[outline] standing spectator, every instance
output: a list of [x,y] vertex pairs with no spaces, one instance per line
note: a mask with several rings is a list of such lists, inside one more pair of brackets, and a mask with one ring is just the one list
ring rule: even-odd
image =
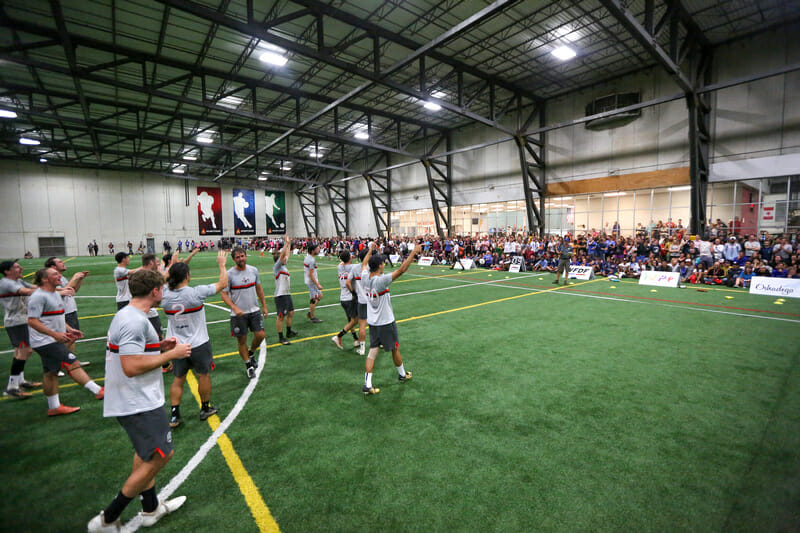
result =
[[757,239],[755,234],[751,234],[748,239],[744,244],[744,248],[746,257],[752,258],[754,254],[759,253],[761,249],[761,243]]
[[741,251],[741,247],[737,241],[735,236],[730,236],[728,242],[724,245],[723,252],[723,256],[726,261],[734,262],[738,258]]

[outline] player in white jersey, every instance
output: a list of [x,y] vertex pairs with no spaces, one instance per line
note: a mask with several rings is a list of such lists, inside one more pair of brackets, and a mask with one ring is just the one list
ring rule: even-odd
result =
[[[292,330],[292,321],[294,313],[294,309],[293,302],[290,291],[290,273],[286,265],[291,251],[291,239],[287,234],[284,238],[284,245],[280,251],[276,250],[273,253],[273,258],[275,263],[273,267],[273,274],[275,278],[275,285],[274,300],[277,315],[276,322],[276,328],[279,338],[279,342],[284,345],[290,344],[289,338],[296,337],[298,333]],[[283,328],[284,320],[286,324],[286,334],[284,337]]]
[[184,262],[175,264],[170,267],[167,277],[168,288],[163,291],[162,306],[168,318],[167,336],[177,338],[179,343],[190,344],[192,348],[191,357],[173,362],[174,379],[170,389],[170,402],[171,406],[170,427],[174,428],[181,424],[180,405],[187,373],[191,368],[196,373],[201,404],[200,419],[205,420],[219,411],[217,407],[210,405],[211,386],[210,371],[214,368],[212,349],[207,329],[204,302],[206,298],[217,294],[228,285],[228,275],[225,267],[227,252],[219,250],[217,260],[220,272],[218,283],[190,287],[191,276],[189,266]]
[[113,270],[113,275],[116,283],[117,293],[115,298],[118,310],[127,305],[131,297],[128,286],[129,275],[142,267],[132,269],[128,269],[130,258],[129,254],[123,252],[119,252],[114,256],[118,266]]
[[104,396],[104,389],[97,385],[82,368],[76,357],[66,346],[83,337],[82,333],[66,324],[64,303],[61,295],[56,292],[61,276],[55,268],[45,268],[36,272],[35,283],[40,288],[29,298],[27,314],[31,347],[39,354],[42,360],[44,379],[44,391],[48,404],[48,416],[64,415],[79,411],[80,407],[69,407],[61,404],[59,397],[58,371],[63,370],[77,383],[91,392],[100,401]]
[[117,312],[109,327],[106,357],[106,383],[108,391],[104,405],[104,417],[115,417],[128,435],[135,450],[132,471],[114,500],[88,523],[88,532],[121,531],[120,515],[133,498],[139,496],[142,504],[141,520],[144,527],[153,526],[159,519],[181,507],[187,498],[183,496],[159,502],[154,478],[173,456],[172,436],[164,408],[164,388],[160,367],[167,362],[188,357],[191,353],[191,345],[178,343],[174,337],[161,341],[146,317],[150,308],[159,304],[162,298],[163,276],[157,272],[142,270],[130,275],[130,289],[132,297],[130,305]]
[[340,288],[340,303],[345,312],[348,322],[340,332],[331,338],[332,342],[341,350],[343,349],[342,338],[349,330],[357,343],[358,341],[358,336],[355,330],[358,318],[357,300],[353,283],[353,276],[350,251],[345,249],[340,252],[339,257],[341,262],[337,267],[337,272]]
[[[255,354],[265,336],[263,325],[263,317],[269,316],[258,271],[255,267],[247,265],[247,254],[243,247],[237,247],[232,250],[232,256],[235,263],[234,267],[228,270],[228,284],[220,294],[222,299],[231,309],[231,335],[237,338],[238,350],[246,366],[247,375],[251,379],[255,377],[257,362]],[[247,338],[248,330],[253,331],[254,335],[248,351]]]
[[309,291],[309,296],[310,300],[309,309],[307,316],[312,323],[320,323],[323,321],[315,316],[315,311],[317,303],[323,298],[322,287],[318,280],[316,258],[319,251],[319,243],[309,243],[307,246],[307,254],[303,261],[304,269],[304,281]]
[[368,261],[375,247],[375,243],[373,241],[368,247],[363,249],[359,254],[359,259],[361,262],[351,264],[351,270],[353,275],[352,282],[357,298],[357,309],[359,329],[358,331],[357,352],[360,355],[365,355],[366,325],[367,327],[367,299],[363,284],[361,280],[362,270],[362,264],[365,260]]
[[[89,271],[76,272],[69,281],[64,275],[67,268],[65,262],[57,257],[51,257],[46,260],[44,268],[55,268],[61,276],[60,282],[57,290],[61,291],[66,288],[70,288],[77,293]],[[61,294],[64,302],[65,310],[65,320],[68,325],[76,330],[80,330],[77,308],[74,295],[65,294]],[[67,346],[70,352],[75,353],[75,344],[74,341]],[[80,361],[82,367],[89,366],[90,361]],[[64,376],[63,372],[59,372],[59,376]]]
[[33,351],[30,346],[27,323],[27,297],[33,294],[37,288],[22,279],[22,267],[15,261],[3,261],[0,265],[0,272],[4,276],[0,281],[0,303],[5,308],[4,319],[4,326],[12,344],[14,351],[9,379],[4,395],[21,399],[31,398],[31,394],[25,391],[41,386],[41,383],[27,382],[24,377],[24,366]]
[[362,263],[362,278],[368,301],[368,316],[367,320],[370,327],[370,349],[365,361],[365,378],[362,392],[367,395],[376,394],[381,390],[372,386],[372,377],[374,362],[381,345],[385,351],[391,351],[394,363],[397,369],[400,383],[411,379],[411,373],[405,371],[399,347],[399,341],[396,324],[391,303],[389,285],[401,275],[406,272],[416,256],[422,249],[421,244],[417,243],[413,250],[404,260],[398,269],[389,274],[384,274],[385,260],[382,255],[372,255]]

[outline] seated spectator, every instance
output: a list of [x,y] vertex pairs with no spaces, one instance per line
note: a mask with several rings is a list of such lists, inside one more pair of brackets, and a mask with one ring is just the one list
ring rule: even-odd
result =
[[800,274],[798,274],[798,268],[796,267],[790,267],[787,272],[787,278],[790,279],[800,279]]
[[749,288],[750,282],[753,276],[752,266],[746,266],[738,275],[735,282],[734,287],[738,287]]
[[733,262],[735,264],[741,267],[745,266],[748,260],[748,259],[745,255],[745,251],[741,251],[737,257]]
[[547,258],[543,256],[543,258],[536,262],[533,266],[532,270],[535,271],[546,271],[548,266],[549,266],[549,262]]
[[24,253],[24,258],[27,259],[31,259],[33,258],[33,254],[29,251],[26,251],[25,255]]
[[788,278],[788,271],[785,264],[783,262],[779,262],[776,267],[772,270],[771,277],[782,278]]
[[716,285],[720,285],[724,283],[725,273],[719,261],[716,261],[712,267],[707,271],[704,279],[704,283],[709,284]]

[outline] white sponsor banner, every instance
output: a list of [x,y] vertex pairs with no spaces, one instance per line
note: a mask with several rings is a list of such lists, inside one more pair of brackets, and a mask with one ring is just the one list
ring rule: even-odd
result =
[[389,258],[392,263],[396,263],[401,262],[401,256],[396,254],[392,254],[394,255],[390,255]]
[[473,259],[461,259],[460,261],[456,261],[454,267],[457,270],[467,270],[475,268]]
[[421,266],[432,266],[433,262],[433,257],[420,257],[418,261],[418,265]]
[[656,271],[644,271],[640,272],[639,285],[646,285],[677,288],[680,278],[679,273]]
[[589,266],[569,266],[569,272],[568,279],[589,280],[594,279],[595,276],[593,267]]
[[750,294],[768,295],[778,297],[783,297],[800,298],[800,279],[789,279],[783,278],[761,277],[756,276],[751,279],[750,286]]
[[509,268],[508,272],[512,272],[519,273],[520,271],[520,264],[516,263],[518,264],[511,264],[509,267]]

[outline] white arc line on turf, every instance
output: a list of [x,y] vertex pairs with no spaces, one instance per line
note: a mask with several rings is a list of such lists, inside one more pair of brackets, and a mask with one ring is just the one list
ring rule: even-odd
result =
[[[184,467],[158,492],[158,501],[165,501],[183,484],[216,444],[219,438],[236,419],[243,409],[256,388],[262,372],[266,364],[266,357],[267,349],[265,339],[260,346],[261,361],[257,369],[255,378],[249,381],[248,385],[228,415]],[[141,517],[138,513],[133,519],[124,525],[125,530],[131,532],[136,531],[141,524]]]

